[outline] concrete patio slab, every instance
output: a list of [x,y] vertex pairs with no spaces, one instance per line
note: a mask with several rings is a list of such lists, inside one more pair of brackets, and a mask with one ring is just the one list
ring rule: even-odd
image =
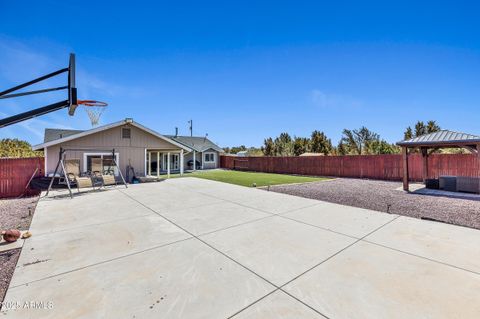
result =
[[236,319],[325,319],[325,317],[314,311],[285,293],[279,290],[266,297],[233,317]]
[[413,256],[365,242],[360,242],[345,250],[340,254],[324,263],[288,285],[284,289],[330,318],[341,319],[359,318],[378,319],[390,318],[394,319],[415,318],[477,318],[480,311],[479,295],[480,287],[480,277],[476,274]]
[[166,217],[183,228],[196,235],[204,234],[210,232],[222,229],[247,222],[267,217],[273,215],[229,202],[221,202],[213,204],[201,206],[194,209],[190,208],[181,210],[163,212],[162,215]]
[[282,214],[284,216],[296,220],[354,237],[359,238],[364,236],[397,217],[397,215],[387,214],[364,209],[325,202],[318,202],[315,206],[300,209],[293,212]]
[[283,284],[344,248],[356,240],[349,237],[337,234],[314,227],[279,217],[273,217],[206,235],[201,238],[266,279],[278,286]]
[[25,244],[10,285],[12,287],[75,270],[91,265],[146,250],[191,237],[185,232],[158,216],[151,215],[106,223],[49,234],[45,234],[31,237]]
[[244,205],[268,212],[274,214],[279,214],[288,212],[311,206],[318,204],[318,201],[310,199],[276,193],[273,192],[263,191],[267,194],[261,194],[255,198],[251,198],[247,200],[243,201],[243,206]]
[[10,289],[5,301],[31,300],[52,301],[52,309],[28,309],[20,308],[6,312],[6,318],[111,318],[226,318],[272,291],[273,287],[241,266],[196,240],[188,240],[177,243],[66,274]]
[[85,193],[72,199],[68,198],[55,199],[51,198],[43,198],[38,202],[37,206],[30,230],[34,236],[45,233],[60,231],[117,220],[128,218],[144,216],[154,214],[137,203],[116,190],[110,190],[101,192]]
[[[194,178],[175,178],[164,182],[138,185],[82,194],[71,199],[41,199],[32,221],[32,237],[26,241],[2,310],[8,318],[228,318],[329,318],[475,318],[480,311],[480,274],[472,271],[477,269],[479,231],[419,220],[410,220],[391,215],[280,194]],[[25,302],[35,302],[36,307],[25,307]]]
[[136,185],[127,189],[121,189],[120,191],[146,206],[158,212],[164,212],[200,207],[205,205],[209,205],[222,202],[222,199],[204,195],[194,191],[185,191],[179,188],[173,187],[165,182],[158,183],[152,183]]
[[366,240],[416,255],[442,262],[475,272],[480,273],[480,231],[464,227],[450,225],[442,223],[427,221],[406,217],[401,217],[373,234],[365,238]]

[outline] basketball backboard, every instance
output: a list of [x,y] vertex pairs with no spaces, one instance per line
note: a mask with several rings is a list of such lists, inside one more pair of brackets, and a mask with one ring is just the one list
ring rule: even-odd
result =
[[75,71],[76,71],[75,62],[75,54],[71,53],[70,55],[68,71],[68,96],[69,108],[68,112],[70,116],[73,116],[78,105],[77,98],[77,92],[75,76],[76,76]]
[[[67,90],[68,98],[64,100],[45,106],[31,110],[8,117],[0,119],[0,128],[39,116],[68,107],[70,115],[74,115],[74,113],[78,103],[76,86],[75,81],[75,55],[71,53],[68,67],[63,68],[32,80],[0,92],[0,99],[17,98],[29,95],[45,93],[62,90]],[[43,89],[38,90],[18,92],[19,90],[60,75],[67,72],[67,85],[63,86]]]

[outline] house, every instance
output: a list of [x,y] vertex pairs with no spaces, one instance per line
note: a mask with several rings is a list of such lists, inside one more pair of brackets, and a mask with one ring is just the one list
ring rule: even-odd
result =
[[236,153],[236,156],[241,157],[247,157],[248,155],[248,151],[240,151]]
[[[61,149],[65,150],[65,159],[79,159],[81,172],[92,172],[92,159],[100,157],[105,164],[114,157],[117,164],[123,174],[127,176],[127,166],[132,166],[137,176],[158,176],[162,174],[183,173],[185,169],[193,168],[191,161],[194,157],[197,163],[195,169],[217,168],[219,164],[219,155],[223,150],[205,137],[197,137],[169,136],[163,135],[130,119],[127,119],[84,131],[79,130],[45,129],[44,143],[33,146],[33,150],[44,150],[45,162],[45,175],[52,174],[55,170]],[[115,176],[120,173],[115,169]]]
[[197,169],[210,169],[219,167],[219,154],[224,152],[223,149],[218,146],[212,142],[206,137],[184,136],[179,136],[165,135],[169,138],[187,147],[192,151],[185,155],[186,168],[194,170]]
[[309,156],[325,156],[325,154],[321,153],[310,152],[306,152],[299,155],[300,156],[304,157]]

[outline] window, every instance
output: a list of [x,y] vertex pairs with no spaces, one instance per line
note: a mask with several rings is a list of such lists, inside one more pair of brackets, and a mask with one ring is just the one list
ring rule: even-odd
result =
[[215,162],[215,153],[205,153],[205,157],[204,161],[207,162]]
[[119,165],[119,153],[115,153],[115,162],[111,153],[84,153],[84,158],[83,171],[92,173],[97,172],[104,174],[113,174],[118,177],[118,170],[115,164]]
[[122,128],[122,138],[126,139],[130,139],[131,137],[131,129],[129,128]]

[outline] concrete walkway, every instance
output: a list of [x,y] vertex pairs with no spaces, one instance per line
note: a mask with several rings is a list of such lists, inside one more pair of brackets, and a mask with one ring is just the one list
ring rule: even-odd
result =
[[480,231],[393,215],[195,178],[178,178],[159,183],[134,185],[130,187],[76,196],[73,200],[44,198],[39,202],[31,227],[33,237],[26,241],[2,309],[3,318],[293,318],[478,318],[480,313]]

